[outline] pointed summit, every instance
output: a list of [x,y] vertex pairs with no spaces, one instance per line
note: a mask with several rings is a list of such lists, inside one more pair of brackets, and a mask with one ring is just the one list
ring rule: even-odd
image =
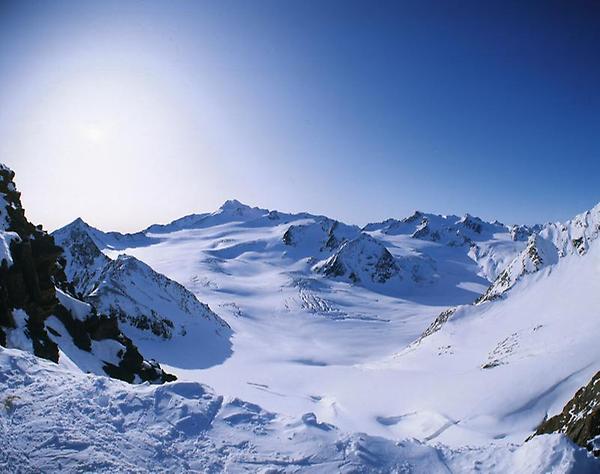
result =
[[78,217],[65,227],[71,227],[86,228],[91,227],[80,217]]
[[250,209],[250,206],[246,205],[242,203],[236,199],[229,199],[231,200],[227,200],[220,206],[219,210],[226,210],[244,208]]

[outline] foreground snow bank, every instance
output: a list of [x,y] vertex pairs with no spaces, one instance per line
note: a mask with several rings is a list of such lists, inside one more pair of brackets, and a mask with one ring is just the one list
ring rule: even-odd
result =
[[522,446],[451,450],[442,446],[432,446],[413,440],[397,442],[359,434],[347,435],[307,414],[299,419],[288,418],[267,412],[256,405],[236,399],[225,400],[203,384],[181,382],[157,386],[145,384],[135,386],[103,377],[69,371],[68,367],[55,365],[18,350],[0,350],[0,472],[58,472],[63,471],[124,472],[300,472],[392,472],[437,473],[482,471],[492,473],[508,472],[531,473],[586,473],[599,472],[600,464],[560,435],[540,436]]

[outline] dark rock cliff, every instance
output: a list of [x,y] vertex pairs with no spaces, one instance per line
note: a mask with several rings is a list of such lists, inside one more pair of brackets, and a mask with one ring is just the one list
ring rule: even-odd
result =
[[165,373],[156,362],[145,360],[132,342],[119,329],[117,320],[113,317],[97,314],[93,307],[85,318],[77,317],[58,300],[56,292],[57,286],[71,298],[75,298],[72,286],[68,284],[63,270],[62,249],[55,244],[53,237],[27,220],[20,199],[20,195],[13,182],[15,172],[0,164],[0,195],[2,199],[0,213],[0,231],[11,236],[9,249],[12,262],[4,258],[0,264],[0,345],[8,346],[7,332],[16,328],[13,311],[21,308],[27,315],[25,334],[30,340],[35,355],[56,362],[59,358],[59,347],[52,337],[54,331],[46,326],[46,320],[53,315],[63,324],[74,344],[80,349],[87,352],[92,352],[92,341],[115,340],[125,349],[119,352],[119,363],[101,361],[104,372],[108,375],[129,382],[137,380],[162,383],[176,378],[172,375]]

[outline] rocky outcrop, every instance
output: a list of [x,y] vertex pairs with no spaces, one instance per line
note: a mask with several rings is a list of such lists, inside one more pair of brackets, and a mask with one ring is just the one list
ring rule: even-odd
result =
[[[175,379],[172,375],[166,374],[156,362],[146,361],[131,341],[119,329],[117,319],[99,314],[88,304],[78,313],[73,308],[83,304],[76,299],[73,286],[68,283],[63,268],[64,260],[61,248],[55,244],[53,237],[27,220],[20,199],[20,195],[13,182],[14,172],[0,164],[0,232],[5,242],[10,241],[9,251],[0,266],[0,345],[29,349],[36,355],[55,362],[59,361],[59,342],[67,336],[79,350],[93,353],[93,347],[101,347],[103,343],[117,344],[120,349],[116,357],[108,361],[100,358],[99,362],[106,374],[129,382],[140,381],[162,382]],[[56,318],[69,334],[61,334],[55,329],[49,328],[47,324],[50,318]]]
[[544,421],[537,429],[535,435],[537,435],[560,432],[568,436],[573,442],[594,452],[595,456],[600,456],[600,372],[598,372],[587,385],[578,390],[574,397],[567,403],[561,413]]
[[367,282],[384,283],[394,277],[400,277],[400,269],[391,253],[379,242],[367,234],[363,233],[355,239],[343,243],[340,247],[332,256],[315,266],[314,270],[327,276],[347,279],[354,283]]

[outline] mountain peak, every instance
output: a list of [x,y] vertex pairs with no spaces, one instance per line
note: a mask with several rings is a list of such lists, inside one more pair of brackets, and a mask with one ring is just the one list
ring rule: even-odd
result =
[[247,209],[251,209],[251,207],[247,205],[242,203],[236,199],[229,199],[231,200],[226,200],[220,207],[219,209],[223,211],[228,210]]
[[269,213],[268,209],[264,209],[257,207],[252,207],[241,202],[235,199],[231,199],[224,202],[217,212],[212,215],[221,215],[227,217],[233,217],[245,219],[253,219],[261,217]]
[[80,217],[78,217],[66,226],[71,227],[82,227],[86,228],[90,226]]

